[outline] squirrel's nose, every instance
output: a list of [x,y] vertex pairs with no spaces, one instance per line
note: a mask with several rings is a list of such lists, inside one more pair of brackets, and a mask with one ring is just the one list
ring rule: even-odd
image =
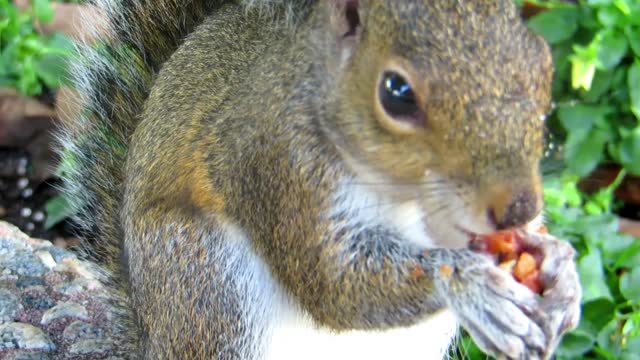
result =
[[488,210],[488,217],[490,222],[494,225],[497,230],[503,230],[523,226],[535,218],[541,210],[542,202],[538,193],[530,190],[526,190],[513,193],[509,195],[496,198],[490,206]]

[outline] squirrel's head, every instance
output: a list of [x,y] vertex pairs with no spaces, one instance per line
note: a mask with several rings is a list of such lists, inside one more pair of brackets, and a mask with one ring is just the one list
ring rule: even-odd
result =
[[483,233],[525,225],[537,217],[542,207],[539,163],[543,155],[544,118],[550,103],[550,90],[553,68],[549,49],[544,40],[525,27],[512,0],[331,0],[328,10],[330,32],[335,44],[327,62],[332,78],[331,111],[342,147],[358,171],[381,182],[379,189],[393,196],[405,196],[416,200],[424,212],[430,229],[438,238],[455,237],[458,244],[466,232]]

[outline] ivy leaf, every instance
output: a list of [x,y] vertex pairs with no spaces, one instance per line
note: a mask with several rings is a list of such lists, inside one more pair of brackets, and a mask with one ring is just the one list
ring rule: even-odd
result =
[[594,339],[598,334],[616,315],[616,305],[610,299],[601,298],[596,300],[585,303],[582,308],[582,315],[578,329],[584,333],[591,335]]
[[608,70],[612,69],[619,64],[622,59],[626,54],[629,46],[625,35],[613,29],[609,29],[600,33],[596,36],[598,47],[598,67],[603,70]]
[[607,28],[613,28],[617,26],[627,24],[629,21],[629,16],[622,11],[619,7],[610,5],[599,8],[597,15],[599,22]]
[[47,23],[53,19],[53,9],[51,5],[50,0],[33,0],[32,2],[35,14],[39,21]]
[[571,38],[578,28],[578,22],[579,14],[576,8],[558,8],[544,11],[533,17],[528,22],[528,26],[535,32],[542,36],[551,44],[555,44]]
[[630,67],[628,73],[627,82],[628,86],[631,105],[631,110],[639,121],[640,119],[640,60],[638,57]]
[[632,27],[633,26],[627,26],[624,31],[630,46],[636,56],[640,57],[640,28],[636,26]]
[[45,206],[47,217],[44,226],[45,229],[48,230],[62,221],[68,218],[73,215],[73,208],[67,201],[64,197],[58,195],[48,200]]
[[628,171],[635,175],[640,175],[640,127],[637,127],[634,131],[625,137],[623,139],[619,146],[618,152],[620,161]]
[[592,348],[595,342],[595,338],[587,334],[582,333],[578,331],[574,331],[565,335],[562,340],[562,342],[556,350],[556,355],[563,358],[580,358]]
[[584,176],[591,172],[604,158],[604,151],[605,145],[611,138],[609,133],[599,129],[595,128],[586,134],[576,133],[570,133],[567,138],[565,145],[565,154],[567,166],[573,173],[580,176]]
[[594,125],[604,120],[605,116],[611,112],[611,108],[604,106],[591,106],[578,104],[580,105],[568,106],[563,106],[558,109],[558,117],[561,123],[566,130],[571,133],[579,132],[585,134],[589,132]]
[[636,303],[640,303],[640,266],[637,266],[629,272],[625,272],[620,278],[620,290],[624,297],[628,300],[632,301]]
[[596,248],[592,248],[589,253],[578,261],[578,269],[580,276],[580,280],[583,290],[583,296],[582,300],[583,304],[597,299],[604,298],[610,300],[614,300],[606,282],[600,251]]
[[584,47],[576,45],[574,47],[574,55],[570,56],[571,68],[571,85],[573,89],[577,89],[582,88],[586,90],[590,89],[596,69],[597,57],[597,50],[594,46]]
[[612,319],[599,334],[597,338],[598,345],[612,355],[615,356],[619,355],[620,349],[620,340],[618,332],[619,321],[616,319]]
[[606,264],[610,265],[613,269],[630,268],[640,266],[640,242],[631,236],[617,233],[614,234],[614,229],[599,245],[604,253],[602,253]]

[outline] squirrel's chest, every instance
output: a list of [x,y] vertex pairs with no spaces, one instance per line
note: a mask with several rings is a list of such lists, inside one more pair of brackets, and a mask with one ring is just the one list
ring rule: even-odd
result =
[[448,310],[444,310],[418,324],[407,328],[401,328],[385,331],[351,331],[338,334],[322,329],[315,328],[305,315],[299,312],[283,322],[274,325],[271,331],[271,340],[267,346],[266,360],[292,360],[296,359],[319,360],[352,360],[361,359],[374,360],[405,359],[428,360],[445,358],[448,349],[457,330],[457,323],[452,313]]

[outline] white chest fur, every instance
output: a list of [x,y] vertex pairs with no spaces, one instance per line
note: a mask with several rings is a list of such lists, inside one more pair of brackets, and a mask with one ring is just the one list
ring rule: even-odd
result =
[[377,332],[353,331],[338,334],[332,333],[327,330],[314,328],[313,324],[300,313],[297,318],[278,324],[274,327],[266,358],[268,360],[295,360],[299,359],[316,360],[355,360],[359,359],[376,360],[405,359],[428,360],[443,359],[457,328],[455,319],[451,311],[445,310],[412,327]]
[[[457,323],[452,313],[448,310],[442,310],[411,327],[382,331],[354,331],[335,333],[325,329],[320,329],[315,326],[309,316],[295,306],[284,305],[285,301],[278,306],[277,316],[270,329],[271,339],[267,346],[266,360],[306,359],[310,360],[343,359],[347,360],[364,359],[370,360],[409,359],[443,359],[457,331]],[[415,204],[409,203],[392,206],[359,186],[345,185],[339,197],[341,201],[335,205],[338,211],[349,213],[352,219],[366,223],[370,221],[383,221],[403,232],[408,240],[427,247],[434,246],[434,243],[424,231],[423,214]]]

